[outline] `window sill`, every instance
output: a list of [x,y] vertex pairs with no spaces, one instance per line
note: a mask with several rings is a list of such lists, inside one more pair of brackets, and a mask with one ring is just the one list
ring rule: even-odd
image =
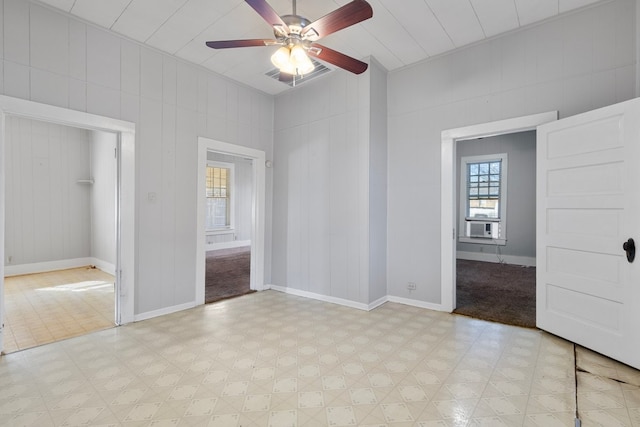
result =
[[206,235],[210,235],[227,234],[231,232],[233,232],[236,230],[233,228],[221,228],[217,229],[210,229],[206,230]]
[[506,246],[506,239],[501,239],[481,238],[463,237],[459,237],[458,240],[461,244],[462,243],[481,244],[499,246]]

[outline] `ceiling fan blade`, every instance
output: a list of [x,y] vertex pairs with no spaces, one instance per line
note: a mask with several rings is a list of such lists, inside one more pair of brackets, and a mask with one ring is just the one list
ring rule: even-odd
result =
[[277,40],[269,39],[246,39],[244,40],[235,40],[213,41],[207,41],[206,44],[209,47],[215,49],[220,49],[244,47],[267,46],[277,44]]
[[309,55],[330,63],[351,72],[355,74],[360,74],[367,70],[368,64],[319,44],[313,43],[308,51]]
[[290,32],[289,28],[285,22],[282,19],[265,0],[245,0],[261,17],[279,33],[286,35]]
[[301,31],[301,36],[306,39],[311,40],[315,40],[368,19],[373,16],[373,10],[369,3],[364,0],[355,0],[347,4],[322,17],[308,25]]

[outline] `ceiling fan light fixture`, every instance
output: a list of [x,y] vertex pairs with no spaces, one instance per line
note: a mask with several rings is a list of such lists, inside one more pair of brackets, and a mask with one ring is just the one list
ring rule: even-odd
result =
[[280,69],[285,68],[289,66],[290,56],[290,52],[288,47],[283,46],[278,49],[271,57],[271,61],[273,65]]
[[298,74],[305,75],[303,74],[308,74],[313,71],[315,67],[307,55],[305,54],[303,58],[297,66]]
[[297,74],[307,74],[311,72],[315,68],[302,45],[298,44],[292,47],[290,57],[290,61],[298,72]]
[[307,55],[304,49],[300,44],[296,44],[291,48],[290,59],[291,63],[292,63],[297,67],[303,63],[305,58],[307,58]]
[[302,75],[307,74],[313,71],[315,67],[306,53],[303,46],[298,44],[289,49],[289,47],[284,46],[278,49],[271,57],[271,61],[281,72],[292,75]]

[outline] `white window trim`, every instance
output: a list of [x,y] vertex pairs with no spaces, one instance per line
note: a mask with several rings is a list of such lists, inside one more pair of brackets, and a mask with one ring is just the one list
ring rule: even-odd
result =
[[218,161],[207,161],[207,167],[211,167],[226,168],[230,170],[229,183],[229,188],[230,194],[229,201],[230,205],[229,216],[230,214],[229,222],[229,226],[212,228],[208,228],[205,230],[207,234],[223,234],[226,232],[235,230],[235,164],[233,163]]
[[[461,157],[460,164],[460,198],[459,205],[460,215],[458,233],[458,241],[462,243],[484,244],[504,246],[507,241],[507,208],[508,170],[508,157],[507,153],[498,153],[494,154]],[[466,223],[474,220],[465,218],[468,211],[467,186],[467,164],[489,162],[498,160],[502,162],[501,168],[500,203],[500,219],[484,218],[477,221],[486,222],[497,222],[500,233],[498,238],[474,238],[466,235]]]

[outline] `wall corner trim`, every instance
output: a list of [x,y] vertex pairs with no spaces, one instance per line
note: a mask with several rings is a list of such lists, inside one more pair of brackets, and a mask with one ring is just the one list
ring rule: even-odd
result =
[[371,310],[370,305],[341,298],[333,297],[296,289],[288,287],[284,287],[275,285],[265,285],[265,289],[269,289],[280,292],[292,295],[336,304],[340,305],[365,311]]
[[410,299],[401,297],[391,296],[387,296],[388,302],[396,303],[410,306],[414,307],[427,309],[437,311],[448,311],[440,304],[436,304],[428,302]]
[[269,284],[271,285],[265,285],[265,289],[269,289],[288,294],[317,300],[341,305],[366,311],[370,311],[388,302],[390,302],[437,311],[445,311],[442,305],[427,302],[404,298],[386,295],[369,304],[358,303],[350,300],[322,295],[306,291],[285,287]]
[[154,310],[138,314],[135,315],[133,321],[135,322],[150,319],[156,317],[165,315],[170,314],[184,310],[190,309],[196,307],[196,301],[192,301],[187,303],[186,303],[163,308],[162,309]]

